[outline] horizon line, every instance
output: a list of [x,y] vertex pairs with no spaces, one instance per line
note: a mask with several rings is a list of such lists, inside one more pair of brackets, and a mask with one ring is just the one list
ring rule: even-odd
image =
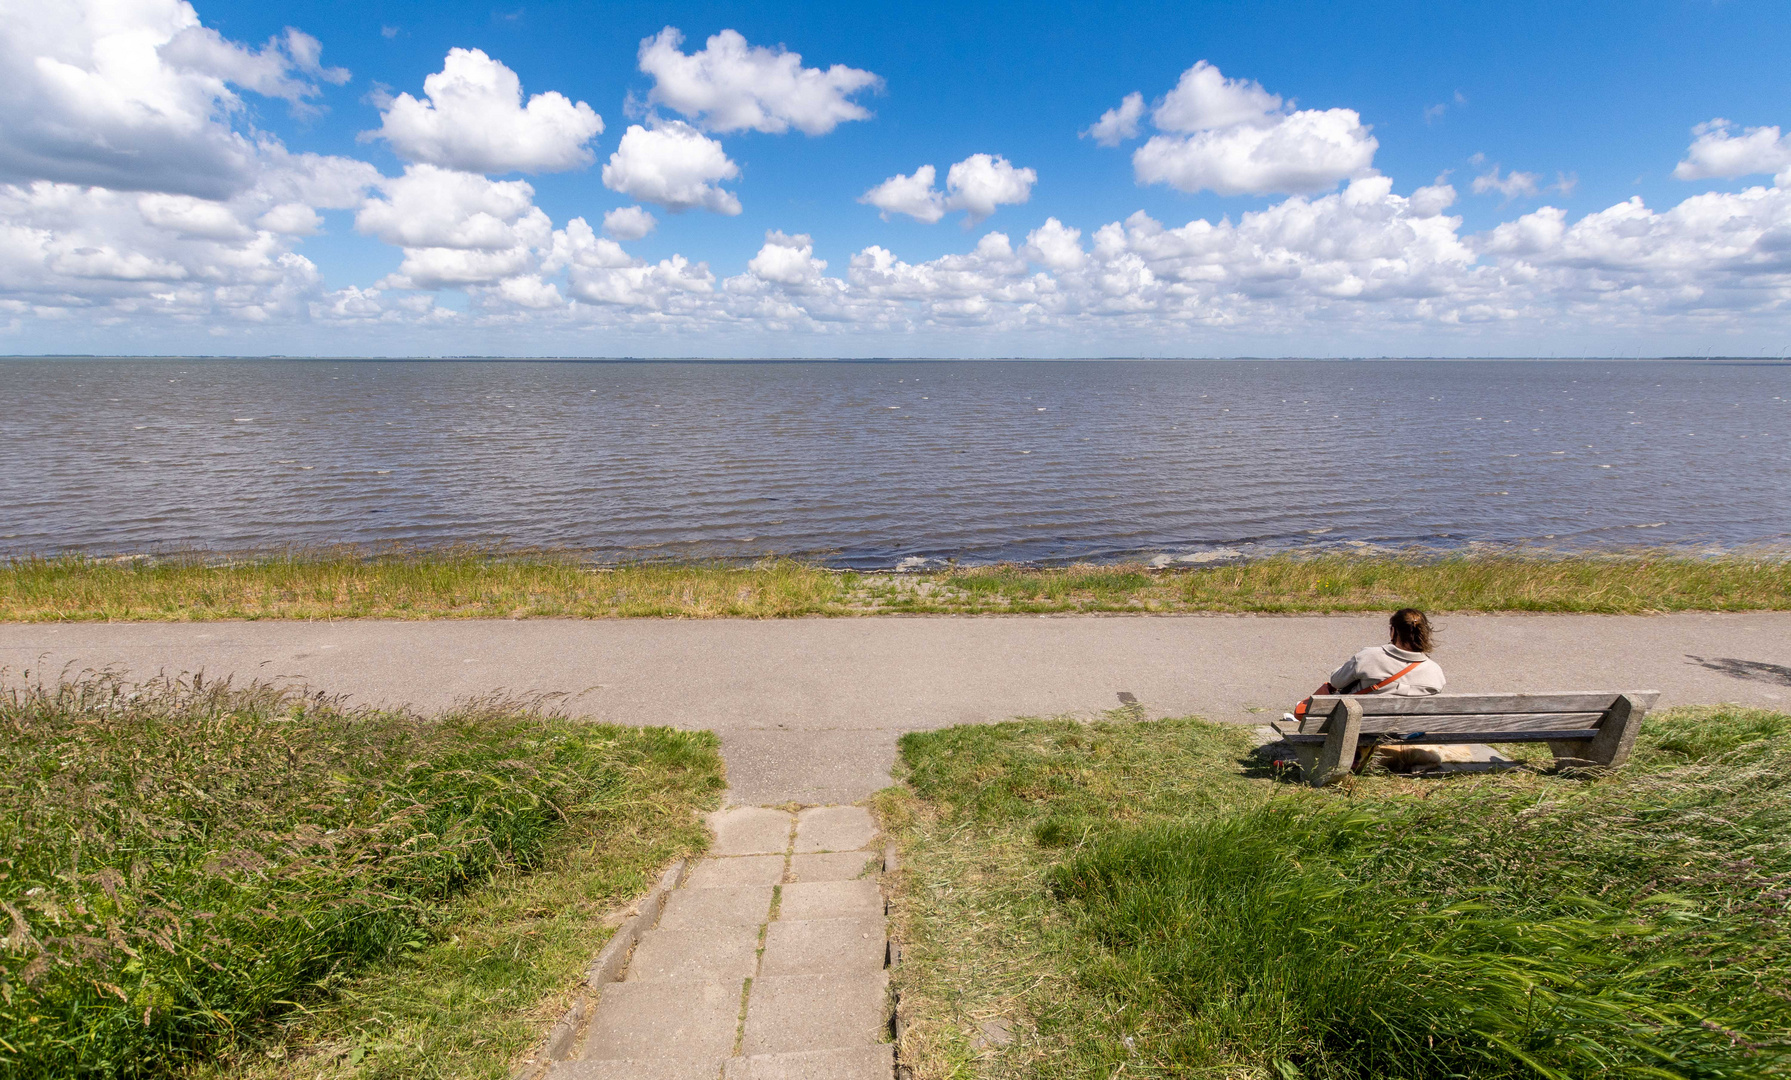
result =
[[1301,356],[1297,355],[1167,356],[1005,356],[971,357],[917,356],[768,356],[726,357],[695,355],[665,356],[493,355],[471,354],[405,355],[308,354],[52,353],[0,354],[0,361],[33,360],[273,360],[298,361],[423,362],[695,363],[968,363],[1205,362],[1533,362],[1710,363],[1791,364],[1785,356],[1758,355],[1574,356],[1499,355],[1477,356],[1413,355]]

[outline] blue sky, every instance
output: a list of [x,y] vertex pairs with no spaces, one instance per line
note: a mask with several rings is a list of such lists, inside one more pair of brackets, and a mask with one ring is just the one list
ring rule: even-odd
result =
[[[15,91],[0,122],[1,220],[27,238],[0,279],[1,350],[276,352],[905,355],[1695,353],[1774,354],[1791,344],[1791,100],[1784,73],[1791,29],[1783,4],[1739,0],[1637,4],[921,5],[204,3],[124,2],[149,50],[207,138],[260,144],[235,190],[92,173],[93,147],[20,119],[76,106],[62,83]],[[476,50],[520,79],[524,99],[553,91],[601,116],[601,134],[558,133],[589,166],[498,168],[392,137],[369,139],[396,94],[420,99],[452,49]],[[823,134],[730,129],[711,114],[681,112],[641,58],[642,43],[671,26],[686,57],[730,29],[751,48],[797,53],[805,70],[843,65],[877,81],[834,98],[872,115],[824,124]],[[425,248],[452,262],[460,240],[406,243],[403,196],[379,185],[433,161],[487,184],[522,180],[546,223],[518,231],[502,270],[419,273]],[[712,181],[740,210],[683,208],[603,180],[629,126],[674,127],[717,147],[738,175]],[[949,206],[948,168],[985,154],[1009,186],[987,215],[883,213],[860,199],[885,180],[935,165],[936,206]],[[303,197],[318,223],[266,234],[279,169],[267,145],[361,165],[354,194]],[[1225,139],[1239,131],[1295,133],[1303,116],[1345,141],[1338,158],[1288,179],[1284,169],[1238,173]],[[104,79],[104,26],[48,17],[0,57],[28,85],[45,54]],[[1212,94],[1272,102],[1238,124],[1168,123],[1156,109],[1200,61],[1213,66]],[[552,239],[581,217],[599,237],[604,212],[638,204],[654,216],[654,231],[601,253],[555,258]],[[1131,92],[1143,97],[1137,135],[1106,147],[1084,133]],[[1214,254],[1190,222],[1238,224],[1260,219]],[[1150,180],[1135,154],[1161,139],[1172,178]],[[1400,201],[1443,177],[1453,199],[1421,210]],[[198,197],[243,223],[194,232],[199,213]],[[320,63],[293,44],[267,46],[292,27],[317,41]],[[1686,199],[1705,194],[1747,201],[1669,215]],[[1082,254],[1047,255],[1050,224]],[[1639,195],[1647,216],[1597,217]],[[187,153],[157,134],[138,155]],[[183,31],[208,35],[209,53],[171,40]],[[109,92],[155,96],[157,85],[117,84]],[[873,246],[896,262],[887,272],[868,265]],[[978,244],[1000,234],[1008,253]]]

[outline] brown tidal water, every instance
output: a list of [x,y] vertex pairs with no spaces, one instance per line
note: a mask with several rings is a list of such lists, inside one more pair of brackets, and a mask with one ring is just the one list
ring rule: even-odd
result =
[[1483,361],[661,362],[0,359],[0,555],[262,549],[332,543],[571,548],[597,559],[804,556],[862,568],[958,561],[1198,560],[1295,548],[1528,543],[1569,550],[1662,545],[1784,545],[1791,537],[1791,366],[1768,363]]

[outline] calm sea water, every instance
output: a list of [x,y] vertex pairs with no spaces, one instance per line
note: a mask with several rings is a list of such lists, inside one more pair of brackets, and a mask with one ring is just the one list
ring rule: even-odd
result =
[[1791,536],[1791,365],[1638,362],[1097,362],[679,363],[27,359],[0,361],[0,554],[245,549],[340,543],[474,544],[575,549],[598,558],[808,556],[858,567],[911,566],[925,560],[1204,559],[1310,545],[1460,545],[1525,541],[1574,550],[1619,546],[1784,544]]

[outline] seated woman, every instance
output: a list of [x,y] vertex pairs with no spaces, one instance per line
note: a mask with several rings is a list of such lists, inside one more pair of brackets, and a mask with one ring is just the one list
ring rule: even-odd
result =
[[[1433,648],[1433,632],[1423,612],[1413,608],[1402,608],[1389,619],[1390,643],[1368,647],[1355,654],[1331,674],[1329,681],[1318,689],[1317,694],[1388,694],[1406,696],[1439,694],[1447,682],[1441,667],[1427,655]],[[1433,748],[1386,748],[1378,751],[1383,764],[1398,772],[1440,764],[1441,757]],[[1351,769],[1359,772],[1375,753],[1372,743],[1359,748]]]
[[1343,694],[1383,693],[1404,696],[1418,696],[1440,693],[1447,681],[1440,666],[1428,656],[1434,645],[1432,630],[1424,613],[1414,608],[1402,608],[1389,619],[1390,639],[1388,644],[1366,648],[1357,653],[1332,673],[1329,681],[1330,693]]

